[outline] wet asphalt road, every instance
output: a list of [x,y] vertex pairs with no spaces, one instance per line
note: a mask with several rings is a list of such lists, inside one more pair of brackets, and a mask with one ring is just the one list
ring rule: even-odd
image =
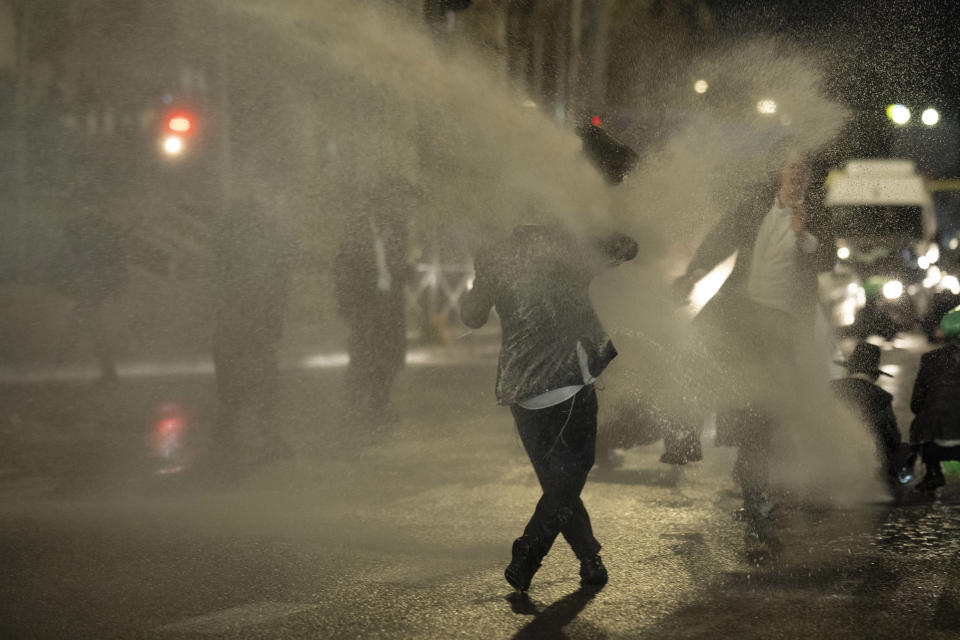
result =
[[[960,638],[960,479],[955,478],[936,501],[893,506],[880,501],[842,506],[808,503],[782,495],[777,524],[785,549],[774,561],[757,566],[745,552],[742,529],[729,515],[740,503],[730,476],[733,450],[713,447],[708,434],[703,462],[680,469],[658,463],[661,444],[626,451],[622,469],[593,473],[584,494],[612,578],[599,594],[578,590],[577,563],[561,542],[547,558],[527,598],[514,597],[501,576],[511,544],[540,493],[505,410],[495,408],[492,393],[492,362],[408,369],[398,387],[398,409],[404,419],[390,433],[371,438],[337,421],[339,369],[286,373],[284,432],[298,449],[295,459],[267,467],[232,486],[213,486],[189,467],[182,473],[156,474],[164,465],[148,455],[147,436],[159,403],[180,402],[196,434],[210,419],[212,380],[205,375],[125,380],[111,387],[82,382],[3,386],[5,414],[0,481],[0,636],[15,638],[808,638]],[[908,340],[885,352],[884,365],[894,365],[901,427],[910,423],[904,405],[922,345]]]

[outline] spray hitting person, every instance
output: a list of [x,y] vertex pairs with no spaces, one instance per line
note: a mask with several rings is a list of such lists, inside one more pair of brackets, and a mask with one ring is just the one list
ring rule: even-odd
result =
[[607,571],[598,553],[602,547],[593,534],[590,518],[579,494],[594,463],[598,405],[593,383],[615,356],[617,352],[597,317],[588,292],[590,282],[601,270],[635,258],[638,244],[623,234],[611,234],[581,243],[557,223],[518,225],[504,243],[479,250],[475,258],[476,281],[462,301],[461,318],[468,327],[479,328],[486,322],[491,308],[496,308],[502,323],[502,341],[496,387],[498,403],[510,407],[522,442],[537,475],[543,493],[521,537],[513,542],[512,559],[505,571],[506,580],[518,591],[526,591],[557,535],[562,533],[579,560],[582,585],[603,586],[607,580]]

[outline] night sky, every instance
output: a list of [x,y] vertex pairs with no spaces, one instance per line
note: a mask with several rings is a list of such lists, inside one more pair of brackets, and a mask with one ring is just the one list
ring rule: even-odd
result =
[[827,89],[832,95],[855,108],[873,109],[895,101],[918,107],[933,106],[954,115],[960,114],[960,85],[955,67],[960,57],[960,3],[950,0],[710,0],[720,37],[735,37],[753,34],[776,34],[815,48],[821,53]]

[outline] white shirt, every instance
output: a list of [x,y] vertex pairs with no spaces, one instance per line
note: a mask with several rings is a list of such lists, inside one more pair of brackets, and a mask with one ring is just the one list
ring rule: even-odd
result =
[[799,290],[799,278],[797,258],[801,253],[808,254],[815,252],[819,245],[817,238],[805,230],[798,234],[794,233],[791,224],[792,208],[781,206],[778,197],[762,222],[754,244],[747,286],[748,296],[758,304],[794,315],[798,312],[797,297]]

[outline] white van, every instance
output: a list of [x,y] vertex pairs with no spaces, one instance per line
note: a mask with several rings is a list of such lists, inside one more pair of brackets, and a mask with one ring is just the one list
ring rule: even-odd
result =
[[908,236],[914,240],[929,243],[933,239],[936,229],[936,221],[932,196],[923,176],[917,173],[913,161],[900,159],[892,160],[852,160],[841,170],[831,171],[826,182],[825,206],[832,208],[833,217],[841,232],[838,236],[848,235],[854,237],[866,235],[877,236]]
[[841,326],[852,324],[856,312],[864,303],[864,286],[882,281],[882,293],[888,304],[894,305],[911,318],[924,311],[930,292],[930,278],[926,275],[940,255],[935,242],[936,220],[932,196],[924,177],[918,173],[913,161],[900,159],[864,159],[849,161],[844,168],[831,171],[825,184],[825,204],[830,214],[837,240],[838,263],[829,283],[820,282],[832,302],[834,324]]

